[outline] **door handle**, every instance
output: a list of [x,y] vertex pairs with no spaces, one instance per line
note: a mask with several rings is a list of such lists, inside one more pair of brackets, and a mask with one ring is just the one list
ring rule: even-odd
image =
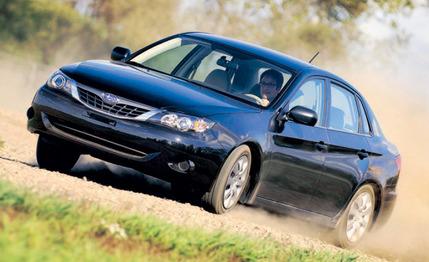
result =
[[319,151],[327,151],[328,149],[328,145],[327,145],[322,141],[319,142],[314,145],[316,145],[316,149]]
[[357,152],[357,154],[361,160],[362,160],[368,157],[369,156],[368,152],[365,151],[365,150],[361,150]]

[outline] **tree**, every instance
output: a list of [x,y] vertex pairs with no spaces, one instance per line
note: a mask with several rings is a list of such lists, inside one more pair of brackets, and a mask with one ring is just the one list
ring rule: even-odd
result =
[[130,0],[126,1],[120,0],[93,0],[91,7],[93,11],[92,16],[104,22],[107,26],[111,42],[121,42],[134,49],[139,48],[164,36],[177,32],[176,23],[176,11],[179,3],[175,1],[163,0],[154,1],[148,0]]
[[0,29],[1,45],[7,49],[16,52],[24,49],[37,55],[46,63],[50,62],[53,58],[57,50],[67,46],[67,48],[76,36],[80,37],[80,43],[84,46],[88,46],[89,43],[96,44],[102,42],[102,29],[95,23],[89,19],[82,16],[70,5],[58,1],[40,0],[18,0],[14,1],[4,0],[0,0],[0,23],[2,26]]
[[[411,0],[385,0],[363,1],[341,0],[312,0],[308,1],[290,0],[207,0],[203,2],[196,2],[184,16],[188,18],[188,22],[193,29],[220,33],[264,45],[280,51],[288,52],[307,60],[318,50],[323,50],[322,54],[335,58],[343,55],[348,44],[353,41],[358,41],[361,35],[358,29],[359,19],[365,15],[369,16],[376,12],[382,12],[386,14],[396,13],[413,7]],[[386,21],[394,26],[393,21]],[[191,16],[188,14],[196,14]]]

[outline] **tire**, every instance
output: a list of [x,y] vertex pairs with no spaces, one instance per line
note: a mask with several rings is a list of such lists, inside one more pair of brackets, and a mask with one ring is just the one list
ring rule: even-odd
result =
[[366,233],[371,227],[373,219],[375,207],[375,195],[373,187],[370,185],[363,185],[355,194],[349,203],[344,213],[341,218],[335,231],[336,239],[338,245],[345,248],[354,247],[365,237]]
[[221,214],[226,212],[234,208],[245,190],[248,182],[251,165],[251,152],[248,146],[244,145],[241,145],[232,152],[224,163],[216,179],[209,192],[208,192],[203,196],[203,200],[214,213]]
[[46,169],[51,171],[68,172],[71,170],[76,163],[80,155],[78,151],[67,144],[59,142],[58,140],[53,138],[39,135],[37,146],[36,157],[40,168]]

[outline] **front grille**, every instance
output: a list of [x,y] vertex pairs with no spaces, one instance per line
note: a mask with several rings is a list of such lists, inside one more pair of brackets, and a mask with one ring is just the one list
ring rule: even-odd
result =
[[129,104],[124,103],[124,102],[111,105],[108,104],[103,101],[100,96],[88,90],[78,87],[78,92],[80,101],[85,104],[89,107],[99,110],[113,116],[119,117],[123,117],[134,118],[144,113],[149,111],[149,110]]

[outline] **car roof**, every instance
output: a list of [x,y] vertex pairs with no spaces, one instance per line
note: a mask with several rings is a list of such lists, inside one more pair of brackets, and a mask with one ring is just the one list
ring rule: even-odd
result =
[[255,56],[263,57],[269,60],[274,61],[279,64],[292,69],[299,73],[311,75],[318,75],[328,77],[332,79],[336,80],[346,85],[350,88],[352,88],[355,92],[359,93],[352,85],[345,80],[338,76],[309,63],[304,61],[274,50],[264,47],[242,41],[222,36],[209,33],[199,32],[188,32],[186,33],[179,34],[179,36],[188,36],[211,42],[216,44],[223,45],[242,50],[257,55]]

